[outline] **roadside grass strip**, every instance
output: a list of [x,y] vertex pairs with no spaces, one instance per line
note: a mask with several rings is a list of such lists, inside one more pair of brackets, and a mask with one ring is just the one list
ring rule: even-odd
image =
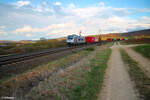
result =
[[9,79],[1,82],[0,87],[0,97],[5,96],[21,96],[28,92],[32,87],[38,85],[39,82],[44,80],[44,79],[49,77],[50,76],[54,73],[55,73],[60,69],[66,68],[68,66],[78,61],[82,58],[88,55],[91,51],[89,50],[83,50],[83,51],[76,53],[74,53],[70,55],[65,57],[58,60],[53,61],[48,63],[48,64],[37,67],[24,73],[18,75],[14,77],[12,77]]
[[107,67],[107,62],[111,53],[111,50],[110,49],[106,49],[104,50],[103,50],[97,53],[94,59],[91,60],[90,63],[91,70],[90,70],[86,72],[85,80],[84,82],[80,81],[82,82],[74,88],[72,93],[73,97],[73,100],[96,100],[97,96],[97,93],[98,95],[100,89],[101,89],[103,81],[103,79],[106,67]]
[[140,98],[143,100],[150,100],[150,80],[144,73],[140,68],[137,62],[136,62],[130,57],[129,56],[125,51],[126,50],[121,49],[120,52],[121,50],[121,54],[124,61],[128,66],[129,67],[128,71],[131,78],[134,82],[135,83],[135,87],[136,87],[140,95]]
[[32,89],[25,97],[28,100],[49,100],[50,97],[51,99],[52,100],[94,100],[96,99],[103,82],[103,79],[108,60],[111,52],[111,50],[107,48],[103,49],[99,48],[95,50],[92,54],[87,56],[87,58],[82,61],[79,64],[79,62],[65,69],[53,76],[48,78],[41,82],[40,83],[39,85],[33,88]]
[[137,46],[133,48],[134,50],[140,53],[144,56],[150,59],[150,44],[147,44],[143,45]]

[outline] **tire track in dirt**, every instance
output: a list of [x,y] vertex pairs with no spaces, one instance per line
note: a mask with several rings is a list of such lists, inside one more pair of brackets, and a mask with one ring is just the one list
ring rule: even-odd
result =
[[115,44],[114,45],[113,47],[112,45],[112,53],[108,63],[108,68],[107,68],[104,81],[101,93],[100,92],[98,100],[138,100],[138,98],[136,94],[134,89],[133,82],[131,82],[130,78],[127,71],[126,67],[121,58],[120,51],[119,53],[120,46],[119,46]]
[[131,48],[130,48],[127,46],[122,46],[131,58],[136,61],[139,65],[139,66],[147,76],[148,77],[150,78],[150,60],[145,57],[144,57],[140,54],[135,51]]

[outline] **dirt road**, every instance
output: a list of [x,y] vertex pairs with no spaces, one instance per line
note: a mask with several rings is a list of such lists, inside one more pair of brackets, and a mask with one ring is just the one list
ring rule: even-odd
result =
[[150,60],[144,57],[140,54],[134,51],[134,50],[128,47],[133,47],[131,46],[122,46],[126,51],[131,58],[136,61],[139,65],[139,66],[147,76],[148,77],[150,78]]
[[133,84],[131,81],[126,68],[127,68],[124,64],[121,58],[121,56],[119,50],[120,46],[115,43],[112,47],[112,53],[110,59],[108,63],[108,68],[107,68],[103,85],[102,90],[99,96],[98,100],[138,100],[138,98],[135,92]]

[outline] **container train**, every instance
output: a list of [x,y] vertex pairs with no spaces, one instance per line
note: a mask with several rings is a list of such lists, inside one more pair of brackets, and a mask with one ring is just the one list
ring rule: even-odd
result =
[[100,37],[86,36],[87,37],[82,36],[78,35],[80,36],[74,34],[72,35],[68,35],[66,41],[68,46],[69,45],[76,45],[87,44],[100,43],[101,43],[101,38]]
[[99,43],[106,42],[118,41],[127,40],[127,38],[123,37],[110,37],[96,36],[97,37],[93,36],[83,36],[74,34],[72,35],[68,35],[66,41],[66,42],[69,46],[74,45],[89,44]]

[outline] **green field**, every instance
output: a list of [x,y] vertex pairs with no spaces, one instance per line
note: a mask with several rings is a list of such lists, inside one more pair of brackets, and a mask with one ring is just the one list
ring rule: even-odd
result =
[[150,59],[150,44],[147,44],[143,45],[137,46],[133,48],[134,50],[140,53],[144,56]]

